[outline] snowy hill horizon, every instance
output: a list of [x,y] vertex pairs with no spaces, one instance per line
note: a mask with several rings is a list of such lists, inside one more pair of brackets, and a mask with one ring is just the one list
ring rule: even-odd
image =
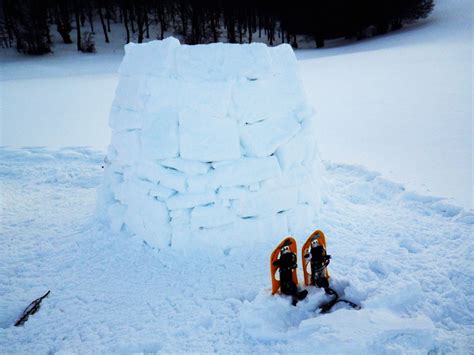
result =
[[[0,353],[123,352],[320,353],[468,353],[473,351],[474,318],[473,293],[474,249],[472,243],[474,221],[472,181],[472,5],[467,1],[437,1],[434,13],[421,23],[381,37],[324,49],[296,50],[300,75],[308,101],[315,109],[315,138],[323,159],[324,172],[318,178],[321,190],[321,206],[314,228],[323,230],[327,237],[332,287],[342,296],[362,305],[360,312],[339,303],[330,314],[318,314],[318,305],[328,298],[321,289],[308,288],[309,296],[294,307],[287,297],[272,296],[268,260],[271,252],[284,235],[247,244],[206,245],[197,252],[183,245],[179,250],[145,242],[129,230],[112,229],[99,218],[96,203],[98,187],[103,182],[105,149],[112,139],[107,122],[118,80],[117,70],[124,53],[120,46],[100,47],[95,55],[80,55],[60,45],[52,55],[33,59],[0,49],[1,76],[0,217]],[[12,326],[26,305],[48,290],[52,291],[39,310],[21,327]],[[248,154],[266,157],[261,135],[259,141],[249,138]],[[197,160],[185,168],[192,172],[210,168],[200,161],[202,152],[190,149],[189,154]],[[300,230],[293,235],[300,247],[309,235]],[[244,218],[250,216],[247,207],[241,207]],[[207,217],[199,223],[217,223]]]

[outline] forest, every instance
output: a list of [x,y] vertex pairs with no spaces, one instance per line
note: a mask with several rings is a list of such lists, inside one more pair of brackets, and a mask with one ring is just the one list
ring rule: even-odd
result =
[[13,48],[22,53],[37,55],[51,52],[54,40],[53,31],[57,32],[62,42],[76,45],[78,51],[91,52],[95,50],[94,40],[111,41],[112,24],[120,24],[125,29],[124,44],[133,40],[139,43],[149,39],[163,39],[168,32],[179,37],[184,43],[195,44],[216,42],[245,43],[263,41],[271,45],[282,42],[291,44],[296,49],[301,38],[311,41],[316,48],[324,47],[328,40],[343,38],[347,40],[358,40],[396,30],[419,19],[427,17],[434,7],[433,0],[317,0],[313,1],[295,0],[289,3],[264,0],[245,0],[237,1],[209,0],[7,0],[2,0],[0,11],[0,47]]

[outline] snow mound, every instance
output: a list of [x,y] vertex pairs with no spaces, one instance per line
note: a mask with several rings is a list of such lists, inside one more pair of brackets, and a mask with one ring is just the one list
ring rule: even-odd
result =
[[[269,343],[290,341],[295,338],[303,338],[308,345],[313,346],[313,351],[328,353],[402,353],[409,349],[416,353],[427,353],[433,348],[437,332],[433,323],[429,318],[423,315],[408,317],[403,317],[392,311],[381,308],[371,308],[355,311],[348,309],[342,304],[337,304],[330,315],[323,315],[319,313],[318,306],[328,300],[321,289],[310,288],[310,296],[293,307],[289,298],[273,297],[267,292],[260,292],[253,301],[244,301],[239,316],[242,328],[247,336],[259,342]],[[352,334],[347,339],[341,340],[339,334]]]
[[98,199],[101,212],[114,230],[125,230],[140,237],[153,247],[159,248],[170,245],[179,248],[202,244],[226,248],[250,242],[284,237],[288,234],[305,236],[312,231],[320,203],[321,164],[315,140],[312,109],[307,105],[298,75],[296,58],[289,44],[272,48],[256,43],[241,45],[219,43],[193,46],[182,45],[174,38],[139,45],[129,44],[119,71],[120,77],[109,121],[112,131],[102,192]]

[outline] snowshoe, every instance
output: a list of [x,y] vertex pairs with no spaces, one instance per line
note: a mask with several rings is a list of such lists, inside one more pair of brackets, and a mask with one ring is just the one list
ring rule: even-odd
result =
[[[297,247],[296,242],[293,237],[288,237],[278,245],[271,255],[270,262],[272,285],[272,294],[279,292],[292,297],[292,304],[296,305],[298,301],[306,298],[308,293],[306,290],[298,291],[297,266]],[[277,279],[276,274],[278,270],[279,278]]]
[[323,288],[326,294],[332,296],[331,300],[319,306],[320,313],[328,313],[334,305],[340,302],[347,304],[353,308],[358,310],[362,308],[353,302],[343,299],[341,299],[337,292],[329,287],[329,279],[330,277],[327,268],[331,259],[331,255],[327,255],[326,248],[326,241],[324,233],[319,230],[314,231],[303,245],[302,254],[304,278],[305,285],[307,286],[311,285],[319,288]]

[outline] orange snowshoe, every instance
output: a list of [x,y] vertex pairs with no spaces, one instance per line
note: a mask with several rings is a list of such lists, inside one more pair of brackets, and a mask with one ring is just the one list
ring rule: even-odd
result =
[[360,305],[348,300],[342,299],[339,297],[338,293],[329,286],[329,280],[330,276],[327,267],[332,257],[326,253],[326,241],[324,233],[319,230],[315,230],[308,238],[304,244],[302,250],[302,254],[304,278],[305,285],[310,286],[311,285],[319,288],[323,288],[326,294],[332,296],[331,300],[320,305],[319,308],[321,313],[326,313],[330,312],[333,306],[338,303],[344,303],[357,310],[361,309]]

